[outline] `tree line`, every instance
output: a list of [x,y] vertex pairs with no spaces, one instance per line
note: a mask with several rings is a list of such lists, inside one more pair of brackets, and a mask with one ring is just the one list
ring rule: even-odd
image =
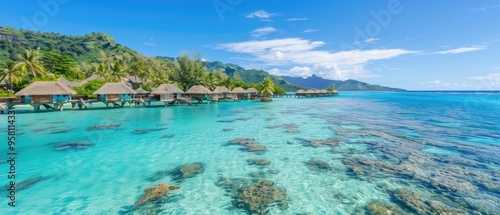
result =
[[24,48],[22,53],[16,56],[17,61],[10,60],[2,63],[3,67],[0,74],[0,81],[4,80],[9,83],[8,91],[18,91],[35,81],[55,81],[62,77],[72,81],[81,81],[88,77],[95,75],[97,79],[87,82],[84,86],[74,88],[79,94],[93,97],[92,92],[96,90],[106,82],[123,82],[125,77],[134,76],[144,81],[134,88],[142,87],[145,91],[164,83],[175,83],[184,91],[195,85],[203,85],[213,91],[218,86],[224,86],[230,89],[237,87],[249,88],[254,87],[266,95],[275,93],[282,94],[287,93],[282,88],[275,86],[268,77],[260,83],[246,83],[237,77],[231,78],[222,70],[207,71],[200,55],[194,55],[190,57],[187,53],[183,53],[177,58],[172,61],[138,55],[133,56],[128,53],[112,55],[100,49],[99,56],[91,63],[83,62],[79,63],[69,55],[62,55],[52,51],[45,52]]

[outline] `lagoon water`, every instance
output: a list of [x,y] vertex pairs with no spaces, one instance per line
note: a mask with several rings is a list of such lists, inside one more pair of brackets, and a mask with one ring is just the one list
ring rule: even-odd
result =
[[[66,110],[62,112],[24,113],[17,114],[17,183],[31,178],[31,182],[18,189],[15,209],[7,206],[8,198],[2,197],[2,214],[248,214],[252,212],[246,204],[236,203],[248,184],[261,179],[273,180],[274,186],[286,192],[286,200],[261,206],[262,211],[272,214],[369,214],[379,208],[408,213],[422,213],[438,211],[451,213],[499,214],[500,207],[500,93],[363,92],[343,92],[335,97],[302,99],[290,98],[275,98],[272,103],[250,102],[203,104],[199,106],[181,106],[150,108],[116,108],[93,110]],[[182,186],[156,202],[133,207],[142,196],[143,190],[162,182]],[[180,180],[167,174],[154,181],[149,179],[159,171],[172,171],[176,166],[201,162],[205,168],[202,173]],[[236,138],[254,138],[256,143],[266,146],[268,151],[258,153],[240,150],[240,146],[227,143]],[[0,166],[0,185],[6,186],[9,164],[2,162]],[[56,146],[69,142],[86,142],[94,145],[88,147],[60,148]],[[248,165],[248,158],[262,158],[272,161],[269,166]],[[242,183],[233,190],[221,185],[222,178],[227,182]],[[6,115],[0,115],[2,138],[6,133]],[[120,124],[106,129],[91,129],[94,125]],[[5,140],[0,149],[1,156],[5,157],[7,149]]]

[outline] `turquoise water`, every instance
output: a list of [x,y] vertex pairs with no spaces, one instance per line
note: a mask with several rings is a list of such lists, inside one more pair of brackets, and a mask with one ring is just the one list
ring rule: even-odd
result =
[[[275,186],[286,192],[286,207],[281,207],[276,203],[265,205],[268,214],[368,214],[369,205],[382,202],[406,213],[423,213],[436,210],[485,214],[498,214],[500,207],[500,94],[406,92],[402,93],[344,92],[335,97],[302,99],[290,98],[274,98],[272,103],[248,102],[203,104],[199,106],[183,106],[148,108],[116,108],[93,110],[66,110],[62,112],[23,113],[17,114],[17,156],[18,183],[28,179],[35,181],[17,192],[16,209],[9,208],[5,197],[2,201],[2,214],[43,214],[249,214],[250,208],[235,203],[240,188],[235,195],[217,183],[222,178],[230,180],[237,178],[251,182],[261,179],[273,180]],[[204,172],[179,181],[170,174],[156,181],[147,180],[158,171],[170,171],[182,164],[203,163]],[[182,186],[154,203],[148,202],[135,208],[133,204],[143,196],[143,190],[162,182]],[[267,147],[267,151],[259,153],[240,150],[240,146],[227,143],[236,138],[254,138],[257,143]],[[0,166],[0,185],[6,186],[9,164],[2,162]],[[93,145],[83,148],[56,148],[67,142],[86,142]],[[248,165],[248,158],[262,158],[272,161],[268,166]],[[6,115],[0,115],[2,138],[6,133]],[[311,159],[323,161],[323,168],[308,164]],[[93,125],[117,125],[104,129],[92,129]],[[2,143],[0,151],[3,157],[6,153],[6,143]],[[420,194],[408,197],[403,191],[409,190]],[[412,201],[422,201],[424,206],[415,206]],[[321,142],[313,146],[309,142]]]

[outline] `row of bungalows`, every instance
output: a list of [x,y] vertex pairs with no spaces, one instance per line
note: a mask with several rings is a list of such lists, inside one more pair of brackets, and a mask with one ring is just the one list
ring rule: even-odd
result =
[[310,89],[306,91],[299,89],[295,94],[296,97],[322,97],[326,96],[337,95],[338,93],[339,92],[335,90],[333,91],[322,90],[314,89]]
[[[79,108],[86,107],[94,102],[101,102],[108,107],[110,103],[116,107],[122,107],[128,103],[131,105],[144,104],[159,101],[165,103],[165,105],[177,102],[182,102],[191,103],[194,99],[199,103],[205,101],[221,101],[246,99],[258,96],[258,92],[255,88],[250,88],[246,90],[240,87],[236,87],[231,92],[228,88],[221,86],[217,87],[212,91],[201,85],[197,85],[193,86],[185,92],[180,89],[174,84],[163,84],[148,91],[141,88],[135,90],[125,83],[107,83],[98,89],[93,93],[98,98],[95,100],[88,100],[80,96],[75,96],[77,93],[72,89],[68,85],[78,85],[65,80],[60,80],[56,82],[35,82],[31,84],[15,94],[16,97],[8,98],[3,98],[2,102],[10,108],[18,104],[28,104],[34,107],[35,111],[40,110],[40,106],[44,106],[47,109],[62,109],[64,103],[70,103],[74,109],[77,104]],[[63,82],[69,83],[67,85]]]
[[178,85],[172,84],[162,84],[156,88],[152,88],[151,91],[151,95],[153,95],[153,99],[159,101],[163,102],[166,104],[175,102],[177,100],[181,100],[183,99],[182,95],[184,94],[184,91],[183,91],[176,86]]

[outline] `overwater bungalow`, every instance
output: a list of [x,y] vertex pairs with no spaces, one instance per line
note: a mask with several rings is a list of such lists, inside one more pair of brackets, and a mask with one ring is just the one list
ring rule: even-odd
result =
[[198,103],[202,103],[203,100],[211,101],[213,92],[201,85],[195,85],[193,86],[185,92],[186,95],[192,99],[194,99],[198,100]]
[[178,85],[172,84],[162,84],[156,88],[152,88],[151,94],[154,96],[154,99],[165,103],[165,105],[170,104],[168,103],[173,103],[177,100],[182,100],[182,94],[184,94],[184,91],[183,91],[176,86]]
[[246,92],[243,88],[239,87],[234,88],[231,92],[232,93],[239,99],[247,99],[248,97]]
[[302,89],[301,89],[299,90],[295,93],[296,98],[297,97],[304,97],[306,95],[306,91],[305,91]]
[[215,88],[213,92],[214,93],[214,97],[218,97],[218,100],[237,100],[237,96],[236,95],[231,93],[231,92],[227,87],[223,86],[219,86]]
[[132,97],[135,99],[145,99],[149,96],[151,92],[146,90],[141,87],[141,88],[138,89],[134,91],[137,93]]
[[306,91],[305,94],[306,97],[313,97],[315,94],[316,93],[315,90],[311,89],[310,89]]
[[[124,83],[106,83],[106,84],[93,93],[93,94],[97,95],[97,100],[103,102],[108,108],[109,103],[115,104],[115,108],[117,106],[121,107],[128,102],[131,106],[132,104],[132,96],[138,93],[129,87]],[[121,102],[121,106],[119,103],[116,102]]]
[[[40,110],[40,106],[43,106],[48,109],[58,109],[62,110],[63,104],[71,100],[71,96],[76,94],[76,92],[67,86],[59,82],[35,82],[16,93],[15,96],[20,98],[19,103],[24,104],[28,104],[34,107],[35,112],[36,111]],[[15,106],[15,103],[11,104]]]
[[248,94],[253,95],[255,96],[259,94],[259,91],[257,89],[250,87],[252,88],[248,88],[246,91]]

